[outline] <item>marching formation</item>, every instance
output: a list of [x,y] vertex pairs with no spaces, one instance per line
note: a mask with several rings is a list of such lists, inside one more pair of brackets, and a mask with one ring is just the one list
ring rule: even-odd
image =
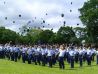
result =
[[44,66],[48,65],[51,69],[55,64],[57,64],[58,61],[59,63],[59,68],[61,69],[65,69],[65,65],[64,63],[65,61],[69,63],[71,68],[74,68],[74,63],[79,63],[80,67],[84,66],[83,65],[83,62],[87,62],[87,65],[91,65],[92,61],[95,61],[95,55],[96,57],[96,64],[98,64],[98,50],[93,46],[84,46],[68,45],[57,45],[59,44],[55,45],[36,45],[32,46],[22,45],[12,45],[8,44],[2,45],[1,43],[0,48],[0,59],[4,59],[8,58],[6,59],[17,62],[18,60],[22,59],[22,61],[24,64],[27,60],[28,64],[30,64],[34,63],[36,65],[40,65]]

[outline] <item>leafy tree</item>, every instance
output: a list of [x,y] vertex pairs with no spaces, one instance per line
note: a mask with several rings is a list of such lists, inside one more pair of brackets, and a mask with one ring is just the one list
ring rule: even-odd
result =
[[28,38],[30,43],[33,44],[38,43],[40,39],[39,40],[39,36],[42,31],[41,29],[31,29],[27,34]]
[[57,36],[57,34],[55,32],[51,37],[48,42],[52,44],[58,43]]
[[50,38],[54,35],[53,31],[49,30],[46,30],[42,31],[39,35],[39,39],[41,43],[46,43],[44,44],[49,43]]
[[82,43],[82,41],[87,39],[87,32],[86,28],[78,27],[76,27],[73,29],[76,35],[76,36],[80,43]]
[[3,28],[5,27],[0,27],[0,43],[4,43],[3,44],[11,41],[13,44],[18,43],[19,38],[19,34],[18,34],[15,32],[8,29]]
[[70,41],[71,37],[75,37],[75,34],[73,30],[72,31],[72,27],[67,27],[69,26],[65,27],[61,27],[57,33],[57,38],[59,43],[72,43]]
[[90,43],[96,43],[97,45],[98,41],[98,0],[90,0],[86,2],[85,2],[83,7],[79,9],[79,10],[81,14],[80,18],[83,23],[86,27],[87,28],[87,32],[88,40],[86,40]]

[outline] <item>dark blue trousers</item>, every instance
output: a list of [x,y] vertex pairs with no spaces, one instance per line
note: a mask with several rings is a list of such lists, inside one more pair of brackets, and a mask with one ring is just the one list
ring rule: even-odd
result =
[[64,57],[59,57],[59,68],[61,69],[65,69],[64,61]]
[[75,62],[78,63],[79,56],[78,52],[75,56]]
[[45,66],[46,62],[46,55],[42,55],[42,66]]
[[8,49],[6,52],[6,56],[8,59],[9,61],[11,57],[11,53]]
[[85,62],[87,59],[87,54],[86,52],[83,56],[83,61]]
[[93,53],[91,57],[91,60],[94,61],[95,54]]
[[28,64],[31,64],[32,56],[32,54],[28,54]]
[[52,64],[55,65],[56,63],[55,53],[52,57]]
[[97,65],[98,63],[98,54],[96,57]]
[[80,67],[84,66],[83,65],[83,59],[82,55],[79,55],[79,59]]
[[87,64],[90,65],[91,65],[91,56],[89,55],[87,55]]
[[48,56],[48,59],[49,67],[53,68],[52,67],[52,56]]
[[37,61],[40,66],[41,64],[41,54],[37,55]]
[[14,55],[15,62],[17,62],[18,56],[18,52],[15,52]]
[[24,53],[22,53],[22,60],[24,64],[26,60],[26,54]]
[[33,58],[36,66],[38,63],[40,66],[41,62],[41,55],[34,55]]
[[12,52],[10,53],[11,59],[11,61],[14,61],[14,52]]
[[74,57],[72,56],[70,56],[70,60],[71,68],[74,68]]
[[70,63],[70,56],[68,52],[67,51],[66,56],[67,62]]

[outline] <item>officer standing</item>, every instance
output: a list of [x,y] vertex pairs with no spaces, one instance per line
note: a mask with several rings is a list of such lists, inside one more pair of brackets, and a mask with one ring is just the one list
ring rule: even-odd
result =
[[14,48],[14,54],[15,62],[17,62],[19,50],[19,48],[20,47],[16,46]]
[[6,56],[8,59],[9,61],[10,59],[10,46],[8,44],[6,47]]
[[96,54],[96,63],[98,66],[98,49],[97,47]]
[[2,58],[2,46],[0,44],[0,58]]
[[44,46],[42,46],[41,53],[42,51],[41,55],[42,53],[42,66],[45,66],[46,62],[46,54],[47,54]]
[[96,51],[93,45],[90,49],[91,51],[92,57],[91,55],[91,60],[94,61],[95,53]]
[[48,46],[47,56],[48,58],[49,67],[52,68],[52,57],[53,53],[52,46]]
[[70,62],[71,68],[74,68],[74,61],[75,53],[73,45],[72,47],[71,45],[69,53],[70,57]]
[[65,47],[67,48],[66,53],[66,58],[68,63],[70,63],[70,57],[69,53],[70,51],[70,47],[68,46],[69,47]]
[[80,67],[84,66],[83,65],[83,48],[82,45],[79,49],[79,59]]
[[41,50],[41,46],[38,46],[37,49],[37,51],[36,51],[38,55],[37,56],[37,61],[40,66],[41,64],[41,57],[42,59]]
[[27,47],[25,45],[22,49],[22,60],[24,64],[25,62],[27,58],[26,59],[27,53]]
[[64,61],[64,57],[66,50],[64,50],[64,46],[62,45],[60,45],[59,54],[59,68],[61,69],[65,69]]
[[83,46],[83,61],[84,63],[87,59],[87,52],[86,47]]
[[87,64],[90,65],[91,65],[91,59],[92,53],[90,49],[90,47],[88,47],[87,50]]
[[75,62],[78,63],[79,57],[79,52],[78,51],[79,47],[75,47]]
[[32,56],[32,48],[30,46],[27,51],[27,52],[28,64],[31,64]]
[[10,53],[11,61],[14,61],[14,46],[10,46],[9,50],[10,48]]

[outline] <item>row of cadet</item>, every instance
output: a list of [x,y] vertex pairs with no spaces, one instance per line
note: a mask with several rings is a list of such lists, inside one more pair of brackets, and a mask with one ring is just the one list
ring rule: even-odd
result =
[[43,66],[48,65],[51,69],[58,61],[59,63],[59,68],[61,69],[65,69],[65,65],[64,63],[65,61],[69,63],[71,68],[74,68],[74,63],[79,63],[80,67],[84,66],[83,65],[83,62],[87,62],[87,65],[91,65],[92,62],[95,61],[95,55],[96,57],[96,64],[98,64],[98,52],[97,48],[96,48],[92,46],[77,46],[61,45],[36,45],[32,46],[22,45],[12,45],[8,44],[2,45],[1,43],[0,48],[0,58],[2,59],[6,59],[17,62],[18,60],[22,59],[22,61],[24,64],[27,60],[28,62],[28,64],[34,63],[36,65],[38,64]]

